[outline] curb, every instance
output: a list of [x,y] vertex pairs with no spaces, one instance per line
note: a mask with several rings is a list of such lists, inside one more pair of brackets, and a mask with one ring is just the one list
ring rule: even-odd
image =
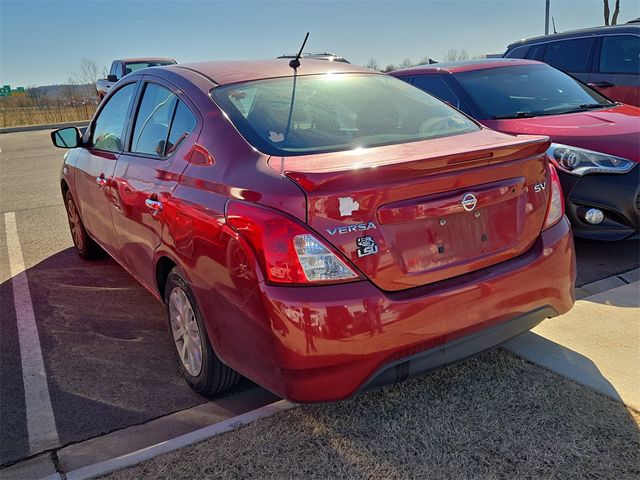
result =
[[281,400],[276,402],[214,424],[134,452],[101,462],[76,469],[64,474],[65,480],[84,480],[104,475],[117,470],[132,466],[155,457],[208,439],[212,437],[235,429],[263,418],[266,418],[294,407],[297,405],[285,400]]
[[576,296],[576,300],[581,300],[587,297],[594,295],[631,283],[640,279],[640,268],[636,268],[623,273],[618,274],[584,285],[575,289]]
[[64,122],[51,124],[31,125],[10,127],[6,127],[0,128],[0,134],[10,133],[25,132],[54,129],[67,127],[71,126],[84,127],[89,125],[90,121],[87,120],[85,121]]

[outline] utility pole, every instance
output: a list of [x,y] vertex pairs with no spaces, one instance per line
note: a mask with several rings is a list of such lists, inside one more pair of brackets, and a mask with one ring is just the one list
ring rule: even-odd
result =
[[545,35],[549,35],[549,24],[550,4],[550,0],[546,0],[545,3]]

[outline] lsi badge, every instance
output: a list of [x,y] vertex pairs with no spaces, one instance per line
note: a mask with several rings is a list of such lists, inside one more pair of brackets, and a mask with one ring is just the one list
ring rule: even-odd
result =
[[363,257],[379,253],[378,252],[378,246],[374,240],[371,236],[365,236],[356,238],[357,252],[358,257]]

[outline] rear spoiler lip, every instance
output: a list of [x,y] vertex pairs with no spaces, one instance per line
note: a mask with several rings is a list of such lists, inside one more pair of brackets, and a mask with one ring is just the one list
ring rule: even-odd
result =
[[[340,183],[357,174],[358,182],[365,182],[371,176],[380,176],[380,170],[390,167],[394,170],[389,171],[389,175],[396,174],[403,178],[409,178],[460,169],[480,167],[512,160],[529,158],[546,153],[551,143],[549,137],[525,135],[520,135],[505,143],[441,155],[425,156],[423,152],[410,156],[407,160],[385,159],[374,161],[367,160],[348,163],[332,168],[294,168],[302,165],[301,157],[287,157],[273,156],[269,158],[268,165],[300,185],[305,192],[309,193],[327,186],[332,183]],[[376,149],[366,149],[358,153],[364,155]],[[352,152],[339,152],[344,157]]]

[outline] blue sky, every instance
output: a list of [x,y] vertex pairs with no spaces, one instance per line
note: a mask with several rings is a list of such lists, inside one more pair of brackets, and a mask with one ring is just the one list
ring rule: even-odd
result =
[[[101,66],[109,66],[112,58],[132,56],[172,56],[180,62],[225,59],[268,58],[297,50],[306,30],[311,32],[306,51],[330,51],[344,56],[354,63],[365,64],[373,56],[381,66],[408,58],[416,61],[426,56],[439,60],[450,48],[465,49],[471,54],[501,53],[512,41],[544,33],[544,0],[438,0],[404,1],[375,0],[317,1],[310,0],[286,1],[206,1],[166,0],[151,2],[140,0],[124,2],[93,0],[62,1],[0,0],[0,84],[23,86],[63,83],[77,70],[82,56],[94,60]],[[603,24],[602,0],[551,0],[551,11],[559,31]],[[620,24],[640,16],[640,0],[621,0]]]

